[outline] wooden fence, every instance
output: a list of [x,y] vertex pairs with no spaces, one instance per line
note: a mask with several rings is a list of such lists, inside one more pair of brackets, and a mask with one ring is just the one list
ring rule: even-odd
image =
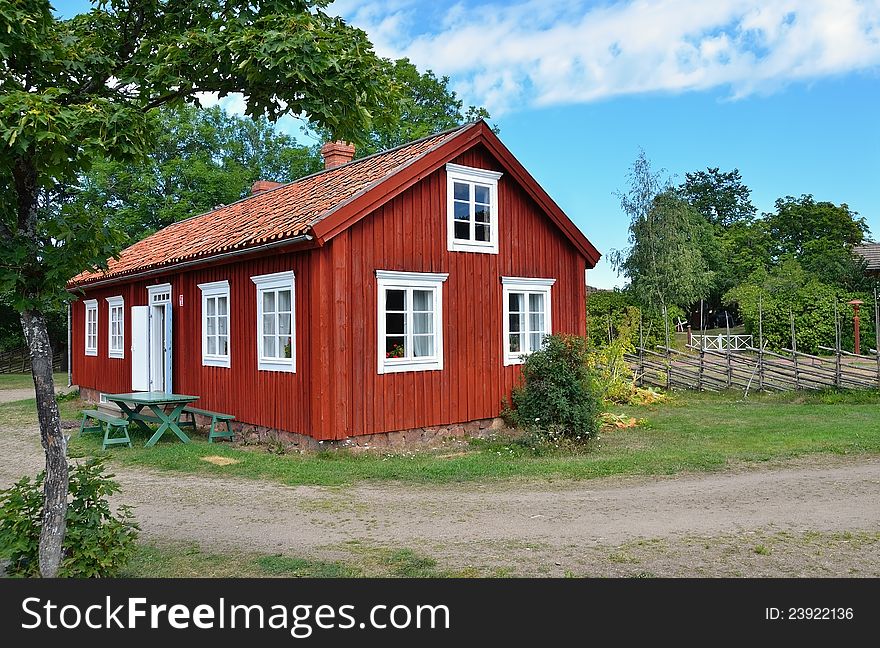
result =
[[703,349],[687,352],[659,346],[657,351],[642,349],[625,357],[633,369],[639,384],[660,386],[666,388],[716,391],[724,389],[733,389],[769,391],[785,391],[801,389],[825,389],[832,388],[859,389],[880,388],[880,355],[858,356],[841,352],[830,356],[817,356],[789,350],[777,353],[751,347],[741,352],[723,352]]
[[769,351],[763,336],[763,318],[762,299],[758,305],[757,347],[753,346],[753,336],[730,335],[729,326],[725,336],[693,335],[686,351],[671,348],[666,330],[666,345],[650,349],[644,348],[641,321],[639,329],[640,344],[635,353],[626,355],[626,359],[634,371],[638,384],[670,388],[706,390],[741,389],[747,394],[749,390],[782,391],[805,389],[880,389],[880,300],[875,289],[873,308],[875,341],[868,354],[849,353],[841,348],[842,325],[837,301],[834,305],[834,347],[818,346],[828,355],[813,355],[798,351],[794,315],[789,312],[791,335],[789,348]]
[[[19,373],[27,373],[31,371],[31,364],[29,352],[26,348],[21,348],[12,350],[0,352],[0,374]],[[61,348],[53,354],[53,367],[54,371],[59,372],[66,369],[66,348]]]

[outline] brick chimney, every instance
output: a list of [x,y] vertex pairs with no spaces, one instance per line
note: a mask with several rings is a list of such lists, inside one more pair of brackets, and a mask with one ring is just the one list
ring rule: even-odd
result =
[[265,180],[258,180],[253,183],[250,191],[251,195],[255,195],[275,188],[281,186],[283,183]]
[[324,159],[325,169],[333,168],[352,161],[355,151],[355,147],[351,144],[341,141],[328,142],[322,146],[321,153]]

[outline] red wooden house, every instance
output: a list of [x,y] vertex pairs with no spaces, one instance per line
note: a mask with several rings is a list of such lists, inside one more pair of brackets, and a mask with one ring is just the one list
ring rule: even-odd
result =
[[102,272],[80,274],[69,284],[79,297],[72,307],[72,372],[84,395],[97,400],[100,392],[169,391],[200,396],[197,407],[234,414],[240,424],[330,441],[401,431],[422,437],[493,419],[518,378],[523,355],[536,348],[549,332],[585,333],[585,270],[593,267],[601,255],[484,123],[477,122],[352,162],[353,148],[335,142],[324,146],[326,170],[289,184],[255,183],[251,196],[172,225],[127,248]]

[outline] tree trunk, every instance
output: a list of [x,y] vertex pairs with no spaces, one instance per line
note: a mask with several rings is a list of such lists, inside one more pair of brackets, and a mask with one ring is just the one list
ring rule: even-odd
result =
[[27,310],[21,313],[21,324],[30,352],[42,443],[46,456],[46,476],[44,484],[44,507],[39,549],[39,560],[40,572],[43,577],[56,577],[59,569],[66,526],[68,483],[67,442],[61,431],[60,418],[55,392],[52,365],[52,353],[44,314],[35,310]]

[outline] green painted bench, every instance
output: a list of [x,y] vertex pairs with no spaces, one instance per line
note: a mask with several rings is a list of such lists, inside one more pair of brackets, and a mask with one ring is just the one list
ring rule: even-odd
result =
[[[83,417],[80,428],[80,435],[86,432],[104,432],[102,449],[106,450],[108,446],[115,445],[125,444],[132,447],[131,441],[128,432],[129,421],[98,410],[82,410]],[[86,425],[90,420],[95,421],[98,425]]]
[[[213,443],[214,439],[221,438],[227,438],[232,439],[234,435],[231,424],[235,419],[235,416],[228,414],[215,412],[188,406],[183,409],[179,423],[179,427],[188,426],[196,430],[195,415],[200,415],[211,419],[210,429],[208,437],[209,443]],[[226,431],[215,429],[218,422],[226,424]],[[183,420],[183,414],[189,414],[189,420]]]

